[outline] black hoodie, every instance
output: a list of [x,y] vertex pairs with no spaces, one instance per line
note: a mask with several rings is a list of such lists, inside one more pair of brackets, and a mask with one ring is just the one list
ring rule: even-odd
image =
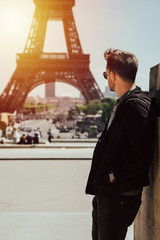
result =
[[[153,159],[154,126],[154,108],[148,92],[144,92],[137,86],[130,94],[125,97],[117,107],[115,116],[110,126],[107,131],[107,124],[101,136],[98,141],[94,151],[91,168],[86,188],[86,193],[95,195],[98,194],[114,194],[121,193],[137,189],[149,185],[149,167],[150,163]],[[112,171],[115,177],[115,182],[110,182],[109,173]]]

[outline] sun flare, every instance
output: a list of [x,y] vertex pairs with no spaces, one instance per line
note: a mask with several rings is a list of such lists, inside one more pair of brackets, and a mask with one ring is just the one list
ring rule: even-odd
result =
[[13,34],[12,33],[14,32],[16,34],[20,33],[20,32],[23,28],[24,27],[25,17],[21,10],[17,8],[14,6],[15,7],[10,7],[3,11],[3,15],[1,16],[3,27],[5,31],[5,32]]
[[6,15],[6,19],[5,23],[7,28],[11,30],[12,29],[14,28],[14,30],[20,26],[21,24],[21,16],[19,16],[16,14],[10,14],[9,16],[9,13],[7,17]]

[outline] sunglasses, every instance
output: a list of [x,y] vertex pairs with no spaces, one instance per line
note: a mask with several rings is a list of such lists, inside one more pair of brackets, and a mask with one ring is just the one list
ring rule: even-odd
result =
[[103,75],[106,80],[107,78],[107,73],[105,72],[103,72]]

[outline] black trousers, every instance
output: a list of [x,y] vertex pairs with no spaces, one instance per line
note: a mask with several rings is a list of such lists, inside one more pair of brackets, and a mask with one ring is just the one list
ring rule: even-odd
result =
[[116,195],[112,196],[102,195],[97,195],[93,198],[92,227],[92,239],[95,240],[124,240],[126,236],[128,226],[130,226],[133,222],[135,218],[141,204],[141,195],[143,194],[138,194],[140,195],[132,196]]

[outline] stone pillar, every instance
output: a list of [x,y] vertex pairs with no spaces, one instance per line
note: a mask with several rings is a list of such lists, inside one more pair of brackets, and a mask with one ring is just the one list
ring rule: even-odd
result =
[[150,73],[150,92],[151,96],[155,99],[156,103],[156,116],[157,114],[156,123],[156,136],[154,155],[154,160],[151,165],[150,170],[150,179],[151,185],[145,188],[144,188],[142,200],[142,204],[138,214],[135,220],[134,229],[134,240],[159,240],[160,238],[160,64],[157,65],[151,68]]

